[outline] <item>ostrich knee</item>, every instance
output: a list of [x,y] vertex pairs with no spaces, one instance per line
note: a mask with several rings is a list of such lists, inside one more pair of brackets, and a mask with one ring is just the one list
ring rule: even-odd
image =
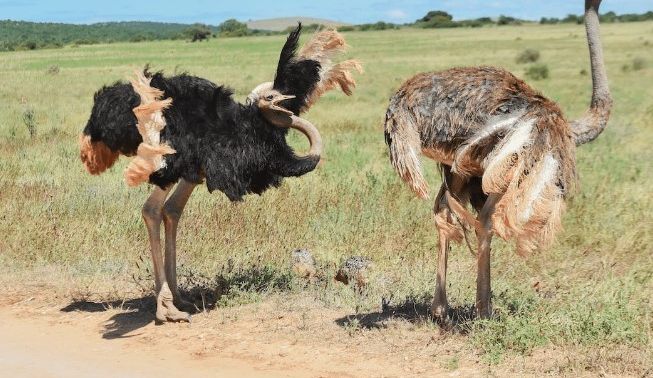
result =
[[157,187],[146,201],[142,209],[142,216],[148,232],[151,253],[157,294],[159,292],[165,279],[162,256],[161,255],[160,232],[160,226],[162,218],[162,208],[169,189],[164,190]]
[[182,179],[173,193],[163,206],[162,215],[165,228],[165,274],[167,282],[174,298],[177,302],[181,301],[178,290],[176,267],[176,243],[178,224],[186,204],[196,184],[190,183]]

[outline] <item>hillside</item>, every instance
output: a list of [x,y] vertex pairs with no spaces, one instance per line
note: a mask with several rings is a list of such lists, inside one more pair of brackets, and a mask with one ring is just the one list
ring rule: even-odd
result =
[[71,43],[88,44],[103,42],[134,41],[171,39],[181,38],[184,31],[192,25],[177,23],[143,22],[138,21],[132,22],[112,22],[89,24],[40,23],[23,21],[0,20],[0,51],[12,50],[16,48],[31,49],[46,47],[56,47]]
[[275,18],[259,20],[251,20],[246,22],[248,28],[253,29],[275,31],[282,31],[289,27],[295,26],[299,21],[306,25],[318,24],[335,27],[347,25],[351,25],[346,23],[325,19],[298,16],[294,17]]

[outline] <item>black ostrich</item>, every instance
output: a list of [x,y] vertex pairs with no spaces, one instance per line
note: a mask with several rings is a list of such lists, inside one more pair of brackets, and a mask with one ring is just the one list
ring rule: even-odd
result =
[[[150,74],[146,68],[131,84],[118,82],[95,93],[92,113],[80,139],[81,158],[90,174],[100,174],[114,164],[120,154],[128,156],[136,155],[125,172],[127,185],[134,186],[147,181],[156,187],[143,206],[142,213],[148,232],[154,268],[157,298],[156,318],[159,322],[189,320],[189,313],[178,310],[184,303],[178,293],[176,271],[176,235],[179,219],[194,188],[205,180],[209,191],[220,190],[232,201],[241,201],[246,193],[260,194],[269,188],[279,186],[283,177],[300,176],[314,170],[320,159],[322,144],[319,132],[310,122],[299,117],[325,91],[339,86],[348,96],[355,85],[350,70],[360,70],[359,62],[351,60],[333,64],[331,58],[346,47],[343,37],[332,29],[316,33],[298,54],[297,49],[301,28],[301,23],[289,36],[281,52],[274,82],[260,84],[249,96],[246,105],[234,101],[231,90],[204,79],[184,74],[171,77],[158,73]],[[289,128],[297,129],[306,135],[310,143],[310,150],[306,156],[297,156],[285,140]],[[160,225],[163,220],[165,231],[165,262],[161,255]],[[168,196],[176,182],[176,189]]]

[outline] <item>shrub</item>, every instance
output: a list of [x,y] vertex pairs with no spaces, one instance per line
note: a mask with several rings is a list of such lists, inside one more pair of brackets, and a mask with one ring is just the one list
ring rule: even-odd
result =
[[526,71],[526,76],[534,80],[538,80],[545,79],[549,77],[549,70],[547,65],[545,64],[537,64],[530,66]]
[[27,128],[29,133],[30,137],[33,138],[36,136],[37,130],[37,124],[35,118],[34,111],[31,109],[26,109],[23,113],[23,121]]
[[241,23],[235,19],[228,19],[222,23],[218,26],[219,34],[220,36],[231,37],[239,37],[249,35],[250,31],[245,23]]
[[640,57],[636,57],[638,58],[634,58],[632,62],[632,69],[636,71],[643,69],[646,65],[646,61],[642,58]]
[[60,71],[60,70],[59,66],[55,65],[51,65],[47,70],[46,73],[50,75],[57,75]]
[[202,24],[195,24],[184,31],[184,35],[193,42],[199,41],[208,40],[213,34],[209,26]]
[[516,57],[516,62],[519,63],[532,63],[538,61],[540,57],[540,52],[537,50],[531,49],[527,49],[523,51]]

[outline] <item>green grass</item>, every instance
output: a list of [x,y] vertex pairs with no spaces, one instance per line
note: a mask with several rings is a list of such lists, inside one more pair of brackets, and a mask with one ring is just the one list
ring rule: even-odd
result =
[[[432,203],[416,200],[391,169],[383,140],[382,122],[388,99],[404,80],[421,71],[482,64],[502,66],[523,77],[527,66],[515,63],[515,56],[529,47],[541,52],[540,63],[548,65],[550,77],[530,83],[560,104],[570,119],[580,116],[589,102],[591,87],[588,56],[582,25],[527,26],[472,29],[404,30],[346,34],[351,54],[366,65],[353,98],[333,93],[323,98],[306,117],[320,128],[326,143],[324,161],[316,171],[300,179],[286,180],[280,189],[247,198],[244,204],[231,204],[222,194],[196,190],[182,220],[179,242],[181,271],[208,277],[220,276],[235,283],[250,266],[260,266],[269,285],[245,282],[232,291],[233,304],[258,299],[269,290],[302,290],[323,299],[324,305],[369,311],[377,309],[381,295],[392,294],[394,303],[431,296],[435,280],[437,240],[431,213]],[[116,166],[100,177],[87,176],[78,158],[77,137],[89,115],[93,93],[102,85],[125,79],[148,63],[169,73],[184,71],[232,86],[241,101],[257,83],[271,80],[284,36],[210,40],[200,44],[172,41],[68,47],[64,49],[0,53],[0,236],[0,259],[6,277],[23,277],[22,273],[40,272],[33,282],[48,276],[47,272],[63,272],[67,282],[49,282],[54,286],[111,286],[144,271],[136,263],[149,255],[146,235],[139,211],[150,188],[127,189],[121,175],[129,159],[122,158]],[[482,351],[485,360],[496,364],[515,354],[529,356],[541,348],[576,348],[582,351],[629,351],[610,355],[607,372],[644,374],[653,361],[653,236],[652,207],[653,68],[646,64],[637,71],[620,69],[636,60],[653,61],[653,48],[645,42],[653,30],[653,22],[602,25],[606,63],[615,105],[607,131],[592,144],[579,149],[577,156],[581,182],[580,193],[570,202],[558,243],[550,250],[519,259],[510,244],[495,240],[492,261],[495,319],[467,324],[469,347]],[[291,249],[307,246],[327,272],[348,255],[366,255],[374,260],[378,276],[393,284],[374,285],[364,299],[328,280],[323,288],[286,283]],[[471,305],[474,297],[475,263],[465,247],[455,247],[450,259],[449,297],[453,306]],[[592,358],[578,355],[560,369],[597,371]],[[425,163],[432,191],[440,185],[436,165]],[[292,135],[291,140],[300,150],[307,148],[303,137]],[[35,132],[32,138],[24,120],[28,111]],[[441,362],[454,370],[458,359]],[[59,73],[47,73],[56,64]]]

